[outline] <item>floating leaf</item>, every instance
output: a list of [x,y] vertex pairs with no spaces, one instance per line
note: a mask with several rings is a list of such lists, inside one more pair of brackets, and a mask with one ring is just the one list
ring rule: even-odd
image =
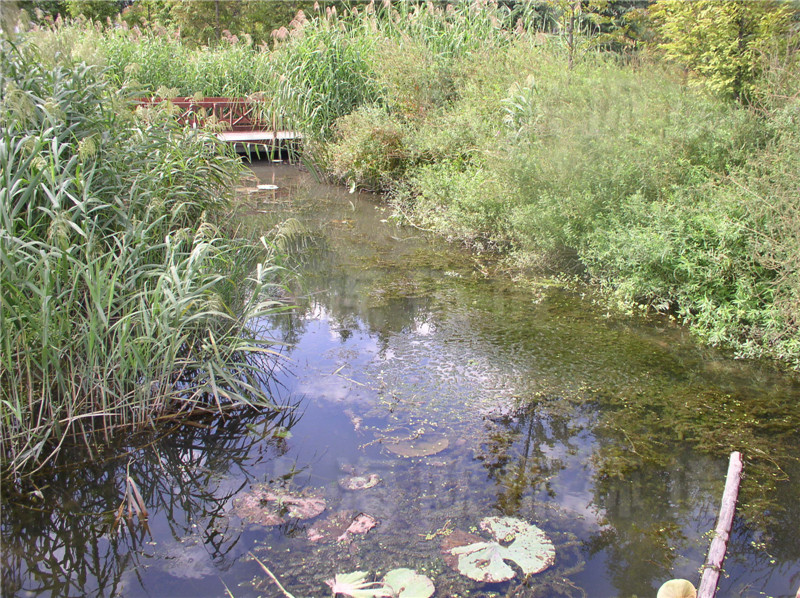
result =
[[335,596],[338,594],[354,598],[393,598],[392,591],[385,587],[383,583],[365,581],[368,573],[360,571],[347,574],[337,574],[333,580],[326,581],[326,584],[330,586]]
[[[546,569],[555,562],[555,550],[553,544],[542,530],[533,525],[518,519],[507,517],[489,517],[482,520],[480,524],[481,529],[490,533],[495,540],[491,542],[481,541],[466,545],[456,545],[448,550],[449,554],[457,557],[456,569],[464,575],[477,581],[494,583],[509,580],[515,576],[515,571],[505,561],[511,561],[517,564],[525,575],[538,573]],[[511,542],[507,547],[500,543]],[[454,565],[451,558],[448,563]]]
[[326,504],[324,499],[316,495],[308,493],[295,493],[280,489],[274,489],[266,484],[256,484],[247,492],[233,501],[235,514],[247,522],[268,526],[280,525],[291,518],[304,520],[316,517],[324,511]]
[[333,514],[324,521],[316,524],[307,530],[308,539],[312,542],[324,542],[345,541],[349,540],[352,535],[363,535],[376,526],[378,522],[375,518],[365,513],[361,513],[355,516],[352,511],[344,511]]
[[482,537],[456,529],[444,538],[441,544],[441,549],[445,563],[453,569],[458,571],[458,556],[451,553],[452,549],[458,547],[472,544],[483,541]]
[[394,598],[429,598],[435,591],[434,583],[426,576],[419,574],[414,570],[406,568],[399,568],[388,572],[383,579],[383,583],[392,590]]
[[657,598],[696,598],[696,590],[693,584],[687,580],[683,579],[673,579],[664,583],[659,590],[657,594]]
[[[361,535],[365,534],[376,526],[379,522],[373,517],[365,513],[361,513],[355,517],[343,536],[357,534]],[[344,538],[340,536],[340,541]]]
[[429,432],[423,432],[418,434],[414,434],[406,438],[396,439],[384,439],[383,444],[387,450],[397,455],[404,457],[422,457],[436,454],[448,448],[449,444],[449,440],[445,435]]
[[357,476],[355,475],[346,477],[339,480],[339,485],[343,488],[349,490],[358,490],[371,488],[377,485],[382,479],[376,474],[371,474],[367,476]]
[[452,554],[459,555],[458,562],[458,570],[464,575],[477,581],[494,583],[510,580],[515,576],[515,571],[505,563],[505,558],[512,560],[511,555],[506,553],[506,548],[494,542],[481,542],[470,545],[453,549]]

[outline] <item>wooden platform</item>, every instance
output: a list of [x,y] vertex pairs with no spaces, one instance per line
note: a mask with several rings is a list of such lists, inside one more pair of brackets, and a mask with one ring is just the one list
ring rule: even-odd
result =
[[299,140],[301,136],[297,133],[289,131],[224,131],[217,134],[220,139],[227,142],[236,143],[270,144],[276,142],[282,142]]
[[186,97],[178,97],[167,99],[154,97],[138,99],[138,105],[145,106],[166,102],[174,109],[177,122],[185,126],[202,128],[210,119],[215,123],[225,123],[228,130],[217,133],[218,139],[234,145],[236,151],[240,153],[248,153],[253,150],[271,155],[285,151],[291,153],[299,142],[301,137],[298,133],[290,131],[275,131],[276,125],[263,119],[258,99],[243,98],[209,97],[202,98]]
[[287,155],[291,157],[292,151],[296,149],[301,137],[298,133],[287,131],[225,131],[217,133],[218,138],[227,143],[233,144],[236,153],[250,155],[255,151],[255,155],[268,156],[278,156]]

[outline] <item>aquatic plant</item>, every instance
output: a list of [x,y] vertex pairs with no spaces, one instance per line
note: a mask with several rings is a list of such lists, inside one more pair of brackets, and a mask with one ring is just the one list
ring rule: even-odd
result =
[[448,448],[450,442],[448,437],[440,433],[423,428],[413,431],[405,429],[394,430],[383,435],[379,439],[382,445],[390,452],[398,456],[410,458],[431,456],[439,453]]
[[233,501],[234,511],[238,517],[247,522],[265,526],[274,526],[282,524],[291,519],[305,520],[314,518],[321,514],[326,508],[326,502],[324,498],[309,491],[301,492],[294,492],[267,484],[256,484],[247,492],[243,493]]
[[[516,571],[504,561],[508,560],[517,564],[525,576],[536,574],[550,567],[555,561],[555,550],[553,544],[542,530],[535,526],[521,520],[509,517],[487,517],[481,521],[480,528],[490,533],[494,539],[492,542],[480,541],[461,544],[462,538],[457,536],[446,541],[444,548],[445,554],[457,558],[447,561],[462,574],[476,581],[495,583],[509,580],[516,576]],[[467,541],[471,540],[471,535],[463,536]]]
[[354,475],[339,479],[339,485],[343,488],[349,490],[359,490],[371,488],[375,486],[381,482],[380,477],[375,473],[367,475]]
[[251,325],[257,315],[284,309],[273,297],[279,292],[279,270],[268,260],[256,267],[257,258],[268,255],[248,242],[232,241],[220,223],[241,167],[210,134],[178,128],[162,111],[134,115],[128,89],[116,90],[99,68],[68,61],[47,65],[34,45],[2,43],[2,86],[0,154],[2,181],[0,188],[0,449],[4,472],[20,474],[51,459],[70,438],[85,438],[88,445],[95,430],[110,438],[118,427],[152,425],[160,419],[253,406],[272,406],[265,385],[274,355],[269,338],[260,340]]
[[356,535],[364,535],[378,525],[378,521],[372,516],[365,513],[360,513],[355,516],[353,512],[343,511],[332,515],[325,520],[309,528],[306,534],[310,542],[348,542]]
[[361,571],[345,574],[337,574],[334,579],[326,582],[330,587],[334,596],[339,595],[355,598],[428,598],[433,595],[435,589],[430,579],[410,569],[400,568],[389,571],[383,578],[381,582],[367,582],[368,573]]

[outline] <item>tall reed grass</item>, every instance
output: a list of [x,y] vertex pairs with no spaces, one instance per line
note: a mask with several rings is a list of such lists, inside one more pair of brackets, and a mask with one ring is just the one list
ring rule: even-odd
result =
[[247,405],[271,406],[262,380],[271,366],[270,341],[257,338],[253,317],[284,308],[273,297],[279,292],[277,268],[267,260],[252,271],[258,252],[247,243],[232,241],[216,222],[225,211],[241,165],[219,148],[213,136],[177,128],[169,116],[156,110],[134,116],[128,90],[114,87],[100,68],[68,60],[51,65],[32,44],[3,42],[1,63],[0,212],[0,448],[4,474],[22,474],[54,457],[63,443],[78,436],[90,441],[96,431],[110,437],[118,427],[147,425],[164,416]]
[[56,54],[72,59],[106,67],[109,80],[117,85],[139,90],[142,95],[155,95],[159,89],[172,90],[172,95],[244,97],[274,87],[269,69],[269,52],[253,44],[249,38],[225,38],[218,46],[197,48],[181,39],[177,32],[156,26],[151,28],[130,27],[121,21],[110,27],[103,27],[98,24],[88,24],[80,20],[59,21],[50,25],[38,27],[27,33],[28,38],[45,50],[42,57],[52,63]]

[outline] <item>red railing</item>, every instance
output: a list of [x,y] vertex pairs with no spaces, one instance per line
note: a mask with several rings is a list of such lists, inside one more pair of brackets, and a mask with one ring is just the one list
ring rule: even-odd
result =
[[[268,130],[272,128],[269,122],[265,122],[258,117],[258,102],[244,98],[208,97],[198,100],[191,97],[179,97],[168,100],[181,111],[177,114],[177,120],[182,124],[197,127],[203,127],[208,119],[213,115],[215,120],[229,123],[231,131],[251,131]],[[139,100],[140,105],[158,103],[166,100],[156,98]]]

